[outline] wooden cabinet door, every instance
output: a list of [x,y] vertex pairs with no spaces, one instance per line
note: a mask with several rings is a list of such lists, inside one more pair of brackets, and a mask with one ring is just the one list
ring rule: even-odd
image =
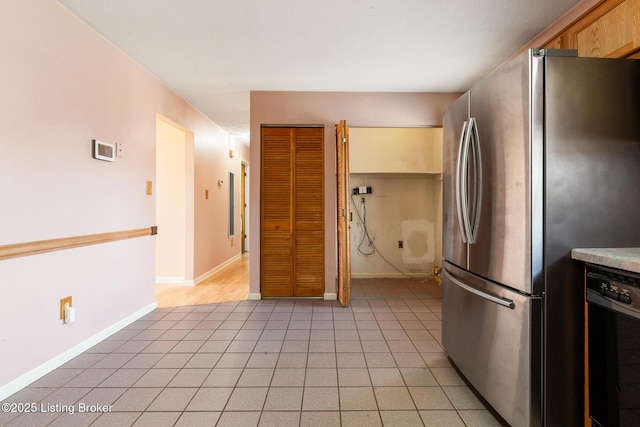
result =
[[261,294],[266,297],[318,297],[324,295],[324,129],[320,127],[262,127],[261,214],[262,239],[261,244]]
[[592,57],[604,57],[617,58],[627,56],[640,48],[640,0],[625,0],[576,34],[576,45],[579,56]]
[[577,49],[578,55],[583,57],[636,58],[640,57],[640,0],[603,0],[596,3],[594,7],[577,19],[569,26],[541,47],[545,48]]

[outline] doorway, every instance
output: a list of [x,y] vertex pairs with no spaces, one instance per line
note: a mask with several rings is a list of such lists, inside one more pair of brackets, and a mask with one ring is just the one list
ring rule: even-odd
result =
[[193,183],[193,133],[159,115],[156,120],[156,181],[155,185],[156,205],[156,222],[159,232],[156,238],[156,283],[188,285],[193,285],[193,251],[188,248],[193,248],[193,218],[194,214]]
[[[156,300],[159,306],[191,305],[243,300],[247,299],[249,284],[249,257],[248,252],[229,258],[205,272],[195,269],[195,231],[204,229],[210,217],[220,221],[228,216],[228,232],[223,236],[213,236],[214,251],[220,245],[232,244],[240,231],[240,219],[244,220],[247,214],[247,195],[245,178],[248,174],[248,164],[225,150],[220,157],[201,159],[207,173],[203,177],[202,170],[198,177],[200,189],[196,195],[195,150],[195,133],[160,115],[156,117],[156,175],[153,190],[155,196],[158,231],[156,238]],[[245,199],[241,209],[239,196],[244,187]],[[199,215],[195,213],[195,198],[203,198],[198,203]],[[220,176],[220,171],[225,169],[229,175]],[[241,166],[244,170],[239,181],[238,176]],[[199,258],[201,263],[204,251],[200,249]],[[211,187],[217,182],[217,189]],[[244,248],[248,249],[247,239]],[[245,228],[244,235],[249,235]],[[199,222],[196,229],[196,218]]]

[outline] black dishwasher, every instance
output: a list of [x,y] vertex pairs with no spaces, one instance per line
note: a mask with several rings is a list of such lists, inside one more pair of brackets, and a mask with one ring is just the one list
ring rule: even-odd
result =
[[588,333],[589,339],[589,414],[594,426],[640,426],[640,274],[601,267],[587,266]]

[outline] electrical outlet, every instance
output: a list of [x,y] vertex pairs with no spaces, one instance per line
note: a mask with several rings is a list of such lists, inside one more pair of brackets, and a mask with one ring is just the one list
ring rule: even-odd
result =
[[399,241],[398,242],[398,248],[403,248],[403,241],[401,240]]
[[371,194],[372,192],[372,187],[368,186],[362,186],[358,187],[354,187],[352,191],[353,195]]
[[72,296],[69,296],[64,298],[60,299],[60,319],[63,320],[65,319],[65,305],[68,303],[71,308],[73,306],[72,301]]
[[146,181],[146,195],[152,195],[152,190],[153,186],[152,181]]

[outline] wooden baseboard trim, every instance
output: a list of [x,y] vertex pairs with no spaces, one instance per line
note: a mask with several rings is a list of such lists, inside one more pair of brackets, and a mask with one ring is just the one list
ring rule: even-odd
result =
[[242,254],[240,253],[225,261],[219,265],[206,272],[199,276],[195,280],[188,282],[190,281],[185,281],[185,284],[193,285],[197,285],[202,283],[209,279],[215,274],[228,267],[241,258]]
[[427,272],[409,273],[406,274],[393,272],[388,272],[386,273],[352,273],[351,276],[352,279],[364,279],[387,278],[409,278],[406,276],[410,276],[412,278],[422,278],[429,277],[431,273]]
[[8,259],[33,255],[54,251],[70,249],[85,246],[105,243],[139,237],[157,234],[157,226],[113,232],[62,238],[21,243],[4,245],[0,245],[0,261]]
[[189,281],[185,280],[184,276],[156,276],[155,281],[156,284],[182,285],[187,286],[194,286],[193,281]]

